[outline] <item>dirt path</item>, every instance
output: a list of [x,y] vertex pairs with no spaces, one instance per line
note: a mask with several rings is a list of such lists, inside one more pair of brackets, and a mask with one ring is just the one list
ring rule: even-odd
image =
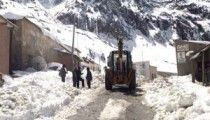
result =
[[138,91],[134,94],[126,92],[128,88],[116,88],[112,91],[106,91],[105,89],[101,89],[100,93],[97,96],[97,98],[86,106],[79,109],[75,115],[66,117],[66,119],[73,120],[98,120],[96,119],[105,120],[152,120],[154,115],[154,113],[151,109],[146,106],[142,104],[143,96],[144,92],[139,89],[136,90]]

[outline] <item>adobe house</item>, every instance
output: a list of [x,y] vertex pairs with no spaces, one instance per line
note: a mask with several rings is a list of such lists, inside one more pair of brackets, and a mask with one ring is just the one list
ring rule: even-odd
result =
[[[12,42],[11,47],[12,45],[11,58],[11,68],[14,70],[24,70],[27,68],[32,66],[31,63],[33,58],[39,56],[43,57],[46,61],[48,63],[52,62],[56,62],[64,64],[66,64],[68,70],[72,70],[73,68],[71,51],[71,47],[60,43],[52,38],[44,34],[40,27],[33,22],[31,22],[35,19],[31,18],[27,18],[23,18],[18,20],[10,20],[14,23],[19,27],[19,29],[14,31],[13,34]],[[80,52],[78,49],[75,49],[74,55],[73,53],[74,64],[78,64],[81,60],[79,56]]]
[[101,67],[100,69],[101,66],[93,61],[85,57],[83,57],[83,61],[81,62],[81,66],[85,67],[89,67],[91,70],[96,71],[101,71]]
[[10,59],[11,45],[11,41],[12,37],[11,37],[13,29],[16,27],[15,25],[6,19],[2,16],[0,14],[0,49],[1,47],[0,54],[0,73],[7,74],[9,73],[10,69]]
[[136,71],[136,75],[139,79],[141,76],[144,76],[144,80],[152,80],[157,77],[157,67],[153,66],[151,66],[149,61],[142,61],[144,62],[140,61],[142,62],[135,62],[134,64]]
[[173,41],[175,42],[176,56],[177,63],[177,67],[178,75],[186,75],[191,74],[191,68],[192,70],[190,56],[187,54],[193,53],[191,52],[196,53],[198,52],[207,46],[210,42],[194,41],[188,41],[178,40]]
[[186,41],[176,40],[175,43],[176,51],[177,63],[177,67],[178,75],[185,75],[192,74],[192,82],[195,82],[195,78],[198,81],[205,83],[207,82],[205,82],[210,74],[210,72],[208,75],[208,72],[210,68],[209,61],[210,63],[209,50],[209,46],[210,42],[206,41]]
[[210,44],[207,45],[207,46],[198,52],[190,58],[191,62],[192,70],[192,81],[195,82],[195,79],[201,82],[203,82],[203,85],[209,85],[210,83]]

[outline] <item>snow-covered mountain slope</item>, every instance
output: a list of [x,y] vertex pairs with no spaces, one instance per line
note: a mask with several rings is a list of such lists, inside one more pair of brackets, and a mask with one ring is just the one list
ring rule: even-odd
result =
[[8,18],[13,17],[27,16],[34,22],[39,25],[46,34],[65,44],[72,45],[72,25],[75,21],[77,27],[76,31],[76,47],[80,49],[82,52],[81,56],[86,56],[90,57],[100,64],[106,65],[99,60],[102,53],[107,57],[110,51],[116,48],[116,37],[124,37],[125,43],[124,48],[129,50],[132,52],[134,61],[146,60],[150,60],[152,64],[157,65],[159,70],[161,70],[173,67],[173,69],[168,69],[172,72],[176,72],[175,61],[175,51],[171,44],[174,39],[208,40],[209,36],[209,10],[210,2],[206,1],[192,0],[146,0],[114,0],[116,1],[108,0],[33,0],[2,0],[0,7],[0,14]]
[[207,0],[175,0],[177,1],[169,0],[114,0],[116,1],[110,0],[11,0],[27,6],[28,2],[34,4],[38,7],[44,9],[51,14],[54,18],[59,20],[63,23],[69,25],[75,22],[77,27],[81,29],[108,35],[116,38],[117,37],[121,36],[125,39],[130,40],[134,40],[136,36],[132,33],[138,30],[147,38],[153,41],[156,41],[163,44],[168,41],[173,39],[194,40],[208,40],[209,36],[209,24],[210,14],[209,10],[210,2]]
[[156,41],[160,43],[164,43],[170,40],[176,39],[191,40],[208,40],[209,36],[208,34],[209,32],[208,26],[210,16],[209,12],[209,8],[210,4],[209,1],[191,0],[139,0],[101,0],[77,0],[74,5],[70,5],[66,4],[66,9],[62,10],[57,14],[57,18],[65,24],[69,24],[73,23],[74,15],[79,28],[91,31],[96,31],[99,33],[103,33],[108,34],[115,37],[122,36],[126,39],[131,40],[135,39],[136,36],[132,34],[134,31],[138,30],[147,38],[153,41]]

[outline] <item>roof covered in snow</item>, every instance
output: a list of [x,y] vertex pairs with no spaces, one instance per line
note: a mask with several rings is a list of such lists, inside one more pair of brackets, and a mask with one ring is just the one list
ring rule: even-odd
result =
[[24,16],[22,15],[17,14],[19,13],[16,14],[15,12],[15,14],[11,12],[6,12],[3,16],[8,19],[16,20],[23,19]]
[[0,23],[7,23],[7,26],[10,27],[17,27],[17,26],[4,17],[1,15],[0,16]]
[[203,44],[210,44],[210,41],[202,41],[190,40],[173,40],[176,41],[180,41],[188,43],[192,43]]

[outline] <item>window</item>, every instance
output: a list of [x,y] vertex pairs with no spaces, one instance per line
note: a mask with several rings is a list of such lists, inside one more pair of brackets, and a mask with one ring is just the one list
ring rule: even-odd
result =
[[178,63],[185,63],[186,61],[185,52],[177,52],[177,55]]

